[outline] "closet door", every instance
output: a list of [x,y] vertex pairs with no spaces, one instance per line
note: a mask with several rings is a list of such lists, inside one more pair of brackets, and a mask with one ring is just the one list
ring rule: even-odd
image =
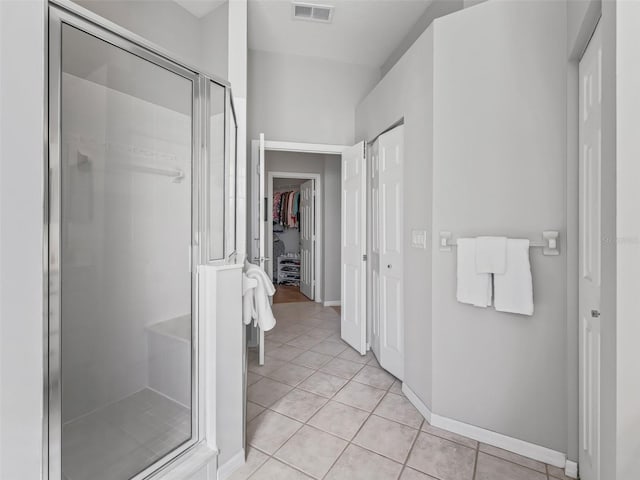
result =
[[369,151],[371,160],[370,164],[371,168],[370,183],[371,194],[370,201],[371,208],[369,209],[371,222],[371,227],[369,231],[369,240],[370,250],[369,265],[370,271],[369,275],[370,315],[368,315],[370,323],[370,341],[371,349],[380,363],[380,250],[380,211],[379,204],[380,200],[379,171],[379,144],[377,140],[371,147]]
[[404,367],[404,326],[403,303],[403,236],[402,232],[403,202],[402,198],[403,160],[403,125],[381,135],[378,141],[379,149],[379,245],[380,330],[379,334],[380,350],[379,362],[381,366],[400,379],[403,379]]
[[300,194],[300,231],[301,253],[300,291],[311,300],[314,300],[314,296],[315,274],[314,270],[315,258],[315,229],[314,180],[309,180],[301,185]]

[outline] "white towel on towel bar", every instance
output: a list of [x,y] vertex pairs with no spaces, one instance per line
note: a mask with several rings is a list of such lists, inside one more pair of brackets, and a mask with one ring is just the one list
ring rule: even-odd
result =
[[482,236],[476,238],[476,255],[475,260],[477,273],[485,273],[504,274],[507,267],[507,237],[500,237]]
[[487,307],[491,305],[491,275],[487,273],[476,273],[476,239],[470,238],[459,238],[457,244],[457,300],[462,303],[469,304],[479,307]]
[[494,274],[494,304],[497,311],[528,315],[533,315],[534,308],[533,297],[532,277],[529,256],[530,241],[526,239],[507,239],[507,266],[505,274]]

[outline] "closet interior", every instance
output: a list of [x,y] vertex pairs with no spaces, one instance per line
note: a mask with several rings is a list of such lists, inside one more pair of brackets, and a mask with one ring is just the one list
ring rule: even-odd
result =
[[300,186],[305,179],[273,178],[273,213],[272,217],[273,227],[273,270],[272,274],[274,282],[278,285],[300,287],[300,257],[301,247],[300,224]]

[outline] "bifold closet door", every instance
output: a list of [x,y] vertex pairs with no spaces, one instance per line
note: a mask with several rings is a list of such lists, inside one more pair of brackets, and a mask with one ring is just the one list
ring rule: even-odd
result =
[[379,265],[379,334],[379,364],[398,378],[402,380],[404,375],[404,321],[403,298],[403,187],[403,164],[404,160],[403,147],[404,143],[403,126],[399,126],[379,137],[378,142],[377,174],[378,178],[378,220],[379,230],[377,234],[379,245],[378,261]]
[[53,9],[50,19],[51,79],[49,179],[50,333],[49,458],[51,479],[86,480],[106,479],[123,480],[146,477],[164,457],[174,455],[194,441],[193,407],[194,375],[192,352],[192,236],[195,215],[192,211],[193,117],[196,76],[97,27]]

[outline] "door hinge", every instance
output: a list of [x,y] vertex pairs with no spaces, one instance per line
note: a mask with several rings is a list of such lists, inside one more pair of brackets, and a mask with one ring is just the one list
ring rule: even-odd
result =
[[363,254],[362,256],[362,260],[365,261],[367,261],[367,254]]

